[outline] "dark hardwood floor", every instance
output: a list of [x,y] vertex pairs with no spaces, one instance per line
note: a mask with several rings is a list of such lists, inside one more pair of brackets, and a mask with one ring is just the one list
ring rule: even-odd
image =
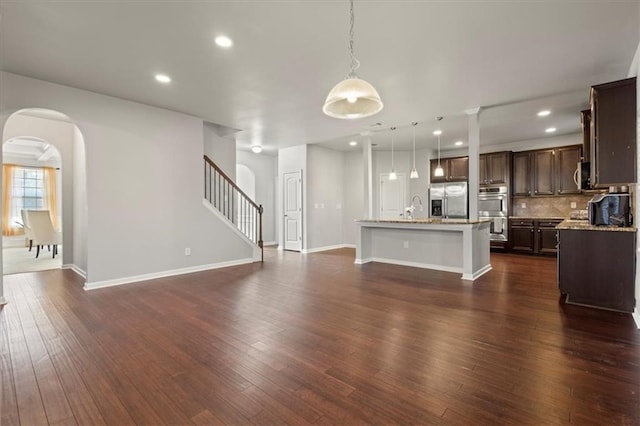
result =
[[460,280],[458,274],[380,264],[353,265],[354,252],[348,249],[305,255],[266,249],[265,262],[87,292],[83,291],[81,279],[68,269],[4,276],[5,295],[9,302],[0,312],[1,425],[77,424],[350,424],[640,424],[640,334],[629,315],[561,304],[556,284],[556,260],[549,258],[492,253],[493,270],[473,283]]

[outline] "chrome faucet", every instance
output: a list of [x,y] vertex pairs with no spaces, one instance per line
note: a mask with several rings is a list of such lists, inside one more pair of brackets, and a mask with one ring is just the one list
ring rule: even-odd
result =
[[422,211],[423,211],[423,203],[421,197],[417,194],[416,194],[412,197],[411,204],[415,209],[415,199],[417,198],[419,202],[419,210]]
[[412,197],[411,204],[410,206],[405,208],[405,212],[407,220],[413,220],[413,212],[414,212],[416,208],[415,201],[417,197],[419,204],[419,210],[422,211],[423,209],[423,205],[421,197],[417,194]]

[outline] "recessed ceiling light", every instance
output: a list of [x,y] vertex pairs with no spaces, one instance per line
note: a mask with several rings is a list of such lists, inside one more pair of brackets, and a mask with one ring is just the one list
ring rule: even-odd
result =
[[552,127],[548,128],[544,131],[547,133],[552,133],[556,131],[557,129],[555,127]]
[[353,140],[354,141],[350,141],[349,144],[351,146],[357,146],[358,142],[357,144],[357,141]]
[[441,135],[442,133],[443,132],[439,129],[434,131],[433,130],[433,135]]
[[537,113],[537,116],[542,117],[544,117],[550,115],[551,111],[549,110],[542,110]]
[[156,74],[155,77],[156,81],[160,82],[161,83],[167,84],[171,82],[171,78],[169,76],[162,74]]
[[463,145],[464,142],[462,141],[456,141],[455,144],[457,146],[459,146]]
[[263,148],[259,145],[254,145],[250,147],[252,151],[253,152],[257,154],[261,153]]
[[215,39],[215,43],[219,46],[225,48],[229,48],[233,45],[233,41],[228,37],[226,36],[217,36]]

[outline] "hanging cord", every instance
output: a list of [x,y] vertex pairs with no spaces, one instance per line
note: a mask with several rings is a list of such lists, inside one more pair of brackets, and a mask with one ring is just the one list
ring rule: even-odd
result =
[[354,14],[354,6],[353,0],[350,0],[350,30],[349,34],[350,38],[349,45],[349,49],[351,61],[350,66],[350,71],[347,78],[357,78],[356,70],[360,67],[360,61],[356,58],[354,50],[354,23],[355,19]]
[[392,131],[391,135],[392,139],[392,169],[391,167],[392,173],[394,170],[394,132],[396,129],[396,127],[391,127],[391,131]]
[[415,129],[418,122],[414,122],[412,123],[413,127],[413,168],[415,171],[415,156],[416,158],[415,151],[415,138],[416,138],[415,134],[416,130]]

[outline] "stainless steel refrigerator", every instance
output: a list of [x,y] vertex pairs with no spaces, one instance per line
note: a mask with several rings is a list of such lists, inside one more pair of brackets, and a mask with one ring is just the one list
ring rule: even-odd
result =
[[468,219],[468,182],[450,182],[452,183],[431,184],[429,191],[429,195],[430,217],[435,218],[445,218]]

